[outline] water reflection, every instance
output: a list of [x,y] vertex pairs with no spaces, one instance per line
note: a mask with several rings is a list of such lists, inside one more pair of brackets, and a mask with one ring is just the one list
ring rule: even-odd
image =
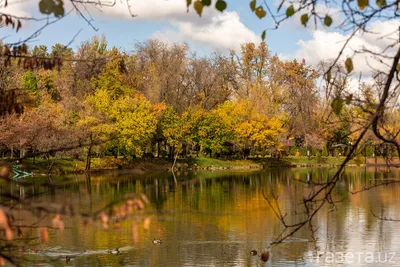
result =
[[[49,203],[70,209],[70,214],[95,213],[112,202],[111,213],[106,210],[100,212],[96,222],[89,218],[56,214],[42,219],[35,229],[24,229],[23,225],[30,225],[37,220],[22,210],[17,219],[24,235],[38,237],[23,251],[30,259],[45,260],[37,266],[57,266],[65,262],[65,256],[72,256],[69,265],[82,266],[300,266],[335,266],[329,257],[334,256],[337,263],[347,266],[396,266],[400,264],[400,253],[396,254],[390,262],[369,262],[365,253],[393,253],[400,249],[400,222],[384,222],[373,215],[400,219],[397,211],[400,206],[400,186],[396,184],[372,189],[363,193],[352,195],[349,191],[354,192],[387,180],[399,179],[399,171],[395,169],[388,171],[383,169],[347,168],[335,190],[333,198],[342,201],[336,208],[326,206],[315,218],[314,226],[318,226],[316,243],[310,242],[312,233],[306,228],[297,233],[295,237],[280,245],[272,248],[269,262],[263,263],[259,256],[273,239],[284,229],[263,196],[268,191],[279,196],[277,203],[290,220],[302,219],[298,203],[313,190],[309,184],[327,181],[335,173],[335,169],[286,169],[256,172],[205,172],[172,174],[168,173],[140,176],[127,173],[69,177],[52,177],[53,183],[58,184],[57,188],[42,185],[31,179],[32,186],[11,184],[0,188],[3,193],[8,192],[25,199],[31,199],[32,203]],[[341,261],[337,253],[352,253],[357,257],[351,261]],[[163,244],[155,246],[151,243],[154,238],[163,239]],[[106,253],[110,249],[119,248],[121,253],[117,255]],[[137,199],[124,200],[127,195],[139,195]],[[251,256],[250,250],[258,250],[258,256]],[[144,208],[147,197],[150,204]]]

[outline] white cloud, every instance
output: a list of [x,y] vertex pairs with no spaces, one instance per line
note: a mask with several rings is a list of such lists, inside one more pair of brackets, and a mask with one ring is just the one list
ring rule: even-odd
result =
[[[131,12],[138,16],[133,20],[158,20],[167,22],[174,30],[169,29],[153,33],[152,37],[171,42],[185,42],[211,46],[215,49],[220,49],[224,50],[231,49],[239,49],[241,44],[247,42],[258,42],[262,40],[241,22],[240,18],[237,12],[227,12],[221,13],[217,11],[212,7],[203,9],[202,17],[199,17],[192,9],[188,14],[186,11],[186,0],[149,0],[145,1],[137,0],[129,2],[132,5]],[[123,2],[108,10],[104,9],[104,15],[113,16],[130,16],[127,8]]]
[[260,42],[261,38],[243,24],[240,20],[239,15],[235,12],[225,12],[211,17],[210,22],[206,24],[198,24],[188,21],[184,22],[175,20],[171,24],[176,27],[176,31],[167,30],[167,31],[154,33],[153,37],[164,40],[177,42],[188,41],[193,41],[205,45],[210,45],[215,48],[224,49],[232,49],[239,50],[241,44],[248,42]]
[[7,3],[7,7],[4,6],[4,4],[0,4],[0,11],[5,13],[6,14],[11,14],[15,16],[24,17],[32,16],[30,15],[32,14],[30,10],[32,9],[34,3],[31,1],[26,1],[22,2],[17,0],[8,0]]
[[[114,3],[114,5],[110,7],[105,6],[100,9],[101,13],[95,11],[96,15],[101,15],[111,17],[123,18],[126,19],[131,18],[131,13],[137,16],[134,20],[163,19],[168,19],[177,16],[181,16],[186,13],[186,0],[127,0],[119,0],[115,1],[111,0],[106,0],[112,3]],[[107,3],[103,0],[102,2]]]
[[[388,21],[384,22],[378,21],[371,23],[369,30],[373,33],[361,33],[354,36],[344,50],[340,60],[344,61],[348,57],[353,56],[354,71],[361,72],[364,74],[371,74],[375,68],[376,69],[384,71],[388,68],[370,54],[364,53],[353,55],[355,51],[362,51],[364,48],[374,52],[374,53],[381,54],[386,47],[394,41],[386,35],[390,33],[394,33],[397,28],[398,30],[398,21]],[[299,50],[295,53],[294,57],[300,59],[304,58],[307,63],[315,66],[323,60],[327,60],[335,58],[339,53],[349,36],[349,34],[344,34],[336,32],[329,32],[321,30],[313,31],[312,39],[308,40],[299,40],[297,44],[300,46]],[[390,56],[395,53],[394,49],[389,49],[384,53]],[[383,59],[384,63],[389,61]],[[386,38],[379,38],[383,36]]]

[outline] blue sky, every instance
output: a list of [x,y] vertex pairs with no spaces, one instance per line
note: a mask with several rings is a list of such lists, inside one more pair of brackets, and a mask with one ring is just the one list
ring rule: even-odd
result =
[[[145,41],[149,38],[157,38],[168,43],[181,42],[187,42],[193,51],[202,56],[214,51],[226,52],[230,49],[239,49],[241,43],[248,42],[259,42],[263,30],[274,26],[270,14],[260,21],[249,9],[249,0],[242,0],[238,1],[228,0],[228,8],[226,12],[221,13],[213,8],[207,8],[203,10],[203,14],[200,19],[193,9],[186,13],[186,0],[117,0],[115,6],[109,8],[103,7],[100,12],[94,9],[90,9],[90,14],[94,17],[93,25],[100,30],[95,31],[80,17],[73,13],[47,28],[29,45],[44,44],[50,47],[56,43],[68,44],[80,29],[81,31],[71,46],[74,50],[84,41],[95,35],[105,35],[110,46],[115,46],[128,52],[133,50],[135,42]],[[322,5],[318,7],[320,14],[328,14],[334,19],[334,23],[329,29],[320,25],[317,30],[312,26],[305,28],[300,24],[300,13],[282,24],[278,30],[268,31],[266,41],[272,53],[277,54],[284,59],[305,59],[307,63],[316,66],[320,61],[329,59],[337,55],[349,33],[338,31],[336,27],[341,19],[340,10],[335,8],[328,9]],[[370,24],[370,29],[379,35],[357,34],[343,54],[343,59],[354,54],[354,49],[365,47],[379,53],[388,45],[388,38],[378,39],[382,35],[391,32],[399,27],[399,21],[381,21],[377,20]],[[38,12],[38,0],[8,0],[8,8],[0,7],[0,11],[23,16],[46,17]],[[28,22],[17,35],[12,29],[1,28],[1,37],[5,37],[4,42],[9,43],[22,39],[38,29],[43,22]],[[364,73],[371,71],[364,56],[356,56],[353,60],[356,70]],[[133,19],[129,14],[126,1],[130,3],[132,13],[139,15]],[[69,1],[65,1],[66,11],[71,8]],[[377,69],[381,67],[378,62],[372,62]],[[113,0],[100,0],[104,2]]]
[[[95,35],[105,35],[110,45],[119,47],[127,51],[132,50],[136,41],[143,41],[152,37],[162,36],[163,40],[171,42],[179,42],[186,41],[192,46],[192,50],[200,54],[204,54],[216,50],[223,51],[227,51],[228,47],[214,44],[210,44],[205,41],[198,42],[188,36],[176,37],[177,26],[170,22],[174,20],[174,16],[179,12],[179,8],[174,8],[178,11],[165,10],[165,16],[156,16],[153,18],[147,14],[143,15],[140,9],[135,11],[135,3],[137,0],[132,2],[132,12],[137,13],[138,17],[134,18],[129,18],[129,13],[126,9],[126,6],[114,8],[122,11],[116,15],[112,10],[113,8],[103,8],[103,14],[92,10],[91,13],[94,17],[93,25],[99,29],[95,32],[83,19],[74,14],[69,15],[58,22],[46,28],[30,45],[43,44],[50,46],[56,43],[68,43],[81,28],[82,30],[71,46],[75,49],[83,41],[89,39]],[[290,54],[298,49],[297,41],[301,39],[306,40],[311,38],[310,32],[303,30],[299,31],[297,27],[282,27],[281,29],[268,32],[266,40],[272,52],[279,54]],[[273,27],[273,23],[269,16],[262,20],[258,19],[250,10],[248,1],[228,1],[228,12],[238,13],[240,23],[258,38],[264,29]],[[149,1],[148,9],[152,10],[151,2],[166,6],[170,4],[175,6],[178,4],[182,7],[179,16],[184,21],[189,21],[195,25],[203,20],[207,21],[213,17],[220,15],[214,8],[210,8],[204,9],[203,18],[198,18],[193,9],[186,13],[185,0],[157,0],[153,1]],[[2,29],[2,36],[10,36],[4,40],[8,42],[17,40],[31,33],[39,27],[40,23],[33,23],[24,26],[17,36],[11,29]],[[40,15],[37,11],[38,7],[38,1],[30,1],[28,5],[20,7],[24,14],[40,17]],[[229,34],[218,36],[220,39],[229,38]],[[11,5],[11,11],[14,11],[18,5]],[[171,38],[169,38],[169,32],[175,32]],[[254,41],[250,37],[248,41]],[[230,48],[237,48],[237,44],[235,46]]]

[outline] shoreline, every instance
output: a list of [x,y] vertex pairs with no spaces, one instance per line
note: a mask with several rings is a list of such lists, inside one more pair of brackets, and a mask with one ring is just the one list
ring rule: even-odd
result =
[[[19,166],[19,169],[34,173],[32,175],[48,175],[73,174],[92,173],[127,170],[131,173],[140,174],[162,171],[172,171],[173,159],[158,158],[148,159],[136,159],[132,160],[109,158],[94,158],[92,164],[91,170],[87,171],[85,169],[84,161],[70,158],[61,158],[49,160],[37,159],[33,163],[33,159],[24,159]],[[255,170],[279,168],[302,168],[325,167],[339,167],[345,158],[343,157],[310,158],[304,157],[288,157],[279,159],[273,158],[251,158],[243,160],[230,160],[198,157],[200,158],[178,159],[173,170],[197,171],[202,170],[208,170],[212,171],[219,170]],[[386,162],[382,159],[369,158],[365,159],[363,158],[361,163],[359,159],[353,159],[346,165],[349,167],[386,167]],[[12,173],[12,160],[4,160],[0,162],[0,176],[9,177]],[[391,162],[390,166],[396,167],[400,167],[400,160],[397,159]]]

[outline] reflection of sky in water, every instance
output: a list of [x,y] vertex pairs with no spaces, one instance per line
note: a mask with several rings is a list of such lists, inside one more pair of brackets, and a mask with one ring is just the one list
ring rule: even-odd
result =
[[[34,200],[61,204],[66,196],[70,197],[76,210],[83,212],[92,212],[128,193],[144,192],[152,203],[144,211],[138,212],[116,225],[112,223],[106,231],[98,221],[84,226],[81,218],[64,218],[66,229],[62,231],[49,229],[49,242],[41,246],[38,242],[31,245],[39,253],[26,253],[30,259],[59,259],[52,263],[37,264],[41,266],[58,266],[67,255],[73,256],[71,263],[77,266],[400,266],[400,222],[384,222],[376,219],[370,210],[379,216],[398,218],[400,186],[392,185],[350,196],[347,190],[356,191],[383,179],[400,177],[396,169],[389,176],[380,170],[370,169],[366,174],[363,168],[349,168],[334,193],[334,200],[345,198],[335,209],[326,205],[316,217],[313,225],[317,226],[318,251],[310,240],[310,232],[303,228],[295,237],[271,249],[270,261],[265,265],[258,256],[283,229],[262,194],[263,190],[270,190],[279,195],[278,201],[281,208],[292,219],[302,217],[293,213],[298,204],[311,190],[302,180],[322,181],[335,172],[331,169],[290,169],[247,173],[209,172],[177,174],[177,186],[171,174],[154,175],[146,178],[129,175],[93,175],[89,184],[82,176],[67,182],[58,189],[38,196]],[[32,194],[32,188],[14,188],[10,191]],[[120,248],[121,252],[119,256],[107,254],[107,249]],[[152,245],[153,238],[163,239],[163,245]],[[39,186],[34,187],[36,193],[48,190]],[[251,249],[259,251],[257,256],[250,256]],[[348,253],[345,260],[342,253]]]

